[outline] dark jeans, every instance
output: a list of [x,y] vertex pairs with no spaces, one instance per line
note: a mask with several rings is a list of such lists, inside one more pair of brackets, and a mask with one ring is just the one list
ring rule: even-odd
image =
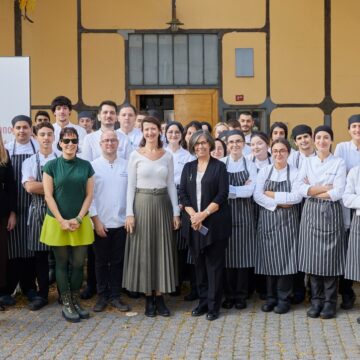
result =
[[311,293],[311,301],[312,305],[323,305],[325,301],[336,305],[337,301],[337,277],[333,276],[324,276],[310,275]]
[[119,298],[121,291],[125,247],[126,241],[126,232],[124,227],[108,229],[107,236],[106,238],[102,238],[95,234],[94,250],[95,252],[95,267],[97,282],[97,289],[98,295],[107,298]]
[[35,258],[34,257],[30,258],[16,258],[8,260],[7,269],[7,279],[6,294],[11,295],[15,290],[19,283],[21,290],[24,295],[28,296],[29,291],[31,290],[31,293],[34,293],[36,288],[35,277]]
[[95,256],[94,249],[93,245],[89,245],[87,251],[87,268],[86,266],[87,274],[87,285],[91,290],[95,292],[96,291],[97,283],[95,267]]
[[87,246],[55,246],[52,248],[54,253],[56,261],[56,279],[58,287],[60,294],[66,293],[70,291],[79,291],[82,285],[83,277],[83,270],[85,258],[87,251]]
[[48,260],[49,252],[47,251],[36,251],[35,254],[35,261],[36,277],[38,285],[38,295],[45,299],[49,298],[48,297],[49,287],[49,264]]
[[195,268],[198,291],[200,300],[198,304],[202,307],[208,306],[209,311],[219,311],[223,292],[223,273],[225,257],[225,247],[226,241],[219,240],[204,248],[200,254],[195,260]]
[[279,276],[266,276],[267,290],[267,302],[272,303],[284,303],[289,304],[289,298],[292,292],[293,280],[293,275],[283,275]]
[[225,298],[227,299],[236,301],[239,300],[245,301],[248,296],[248,286],[249,268],[228,268],[224,270],[224,290]]
[[7,255],[7,249],[8,233],[7,228],[6,230],[8,218],[7,217],[5,218],[1,218],[0,221],[0,288],[4,288],[6,284],[6,276],[7,260],[8,262]]

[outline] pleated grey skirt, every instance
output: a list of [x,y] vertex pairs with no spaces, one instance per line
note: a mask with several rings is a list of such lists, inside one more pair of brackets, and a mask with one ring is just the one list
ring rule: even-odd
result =
[[135,230],[132,234],[128,234],[125,251],[123,278],[123,287],[131,291],[146,293],[150,293],[154,290],[164,293],[174,292],[178,282],[177,267],[175,234],[173,230],[173,212],[171,202],[166,188],[162,189],[136,189],[134,204],[135,226]]

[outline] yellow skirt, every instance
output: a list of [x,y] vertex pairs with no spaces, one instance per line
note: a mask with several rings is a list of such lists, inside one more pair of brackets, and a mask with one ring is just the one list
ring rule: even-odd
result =
[[72,231],[62,230],[60,225],[56,219],[47,214],[45,217],[39,241],[50,246],[76,246],[89,245],[94,242],[94,234],[91,221],[88,215],[82,219],[82,223],[79,228],[75,231],[71,232]]

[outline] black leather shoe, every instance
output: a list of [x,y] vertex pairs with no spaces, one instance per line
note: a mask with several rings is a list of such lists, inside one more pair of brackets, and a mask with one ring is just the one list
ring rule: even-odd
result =
[[355,299],[356,299],[355,294],[351,295],[347,294],[343,294],[345,295],[342,295],[342,302],[340,305],[341,308],[345,310],[349,310],[353,308],[354,307]]
[[357,318],[357,323],[360,324],[360,317]]
[[229,309],[233,308],[234,304],[234,300],[230,299],[225,299],[222,304],[222,307],[225,309]]
[[331,319],[335,317],[336,315],[336,304],[328,302],[325,302],[324,306],[321,312],[320,313],[320,318],[323,319]]
[[16,300],[10,295],[7,294],[2,296],[1,295],[0,300],[1,304],[7,306],[12,306],[16,304]]
[[322,310],[322,306],[319,304],[314,304],[316,305],[311,305],[310,309],[307,312],[307,316],[311,317],[312,318],[317,318],[319,317]]
[[38,296],[37,296],[28,304],[28,308],[32,311],[36,311],[40,309],[46,305],[48,304],[48,300],[42,297]]
[[154,297],[152,296],[146,296],[145,311],[145,315],[148,317],[155,317],[156,315],[156,306],[154,301]]
[[194,310],[193,308],[191,315],[194,317],[198,317],[203,315],[207,313],[208,311],[207,305],[206,307],[198,305]]
[[247,303],[246,300],[242,300],[242,299],[240,300],[236,300],[235,304],[235,308],[238,310],[241,310],[246,308],[247,307]]
[[157,313],[161,316],[168,317],[170,316],[170,311],[167,307],[164,301],[164,299],[162,295],[158,296],[155,296],[155,301],[156,309]]
[[86,286],[84,290],[80,293],[80,298],[82,299],[86,299],[84,300],[90,299],[96,294],[96,290],[95,290],[92,288],[88,286]]
[[101,312],[105,310],[107,306],[108,302],[107,301],[104,297],[99,297],[94,307],[93,306],[93,311],[96,312]]
[[219,312],[217,311],[212,310],[208,312],[206,316],[206,319],[210,321],[212,321],[218,319],[219,315]]
[[197,292],[192,291],[192,293],[191,291],[188,295],[184,296],[184,301],[193,301],[199,299],[199,297],[197,293]]
[[273,302],[266,302],[261,306],[261,310],[264,312],[269,312],[273,311],[273,310],[277,304]]
[[280,303],[274,307],[274,312],[277,314],[283,314],[287,313],[290,309],[290,305],[286,303]]

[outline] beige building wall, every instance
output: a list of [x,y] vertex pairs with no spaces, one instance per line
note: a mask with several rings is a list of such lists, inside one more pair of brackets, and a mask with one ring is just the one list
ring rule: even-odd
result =
[[332,116],[332,128],[334,132],[334,139],[335,143],[337,143],[350,140],[350,136],[348,132],[348,119],[351,115],[356,114],[360,114],[360,106],[358,107],[350,107],[338,108],[333,111]]
[[123,103],[125,99],[125,54],[124,41],[123,37],[118,34],[84,34],[82,37],[82,79],[83,99],[84,103],[91,105],[98,104],[105,99],[112,100],[119,104]]
[[2,0],[0,3],[0,56],[14,56],[15,52],[14,35],[14,0]]
[[324,94],[324,2],[317,0],[304,0],[300,1],[294,0],[270,0],[270,27],[271,41],[270,58],[271,98],[273,102],[286,104],[308,103],[312,104],[322,102]]
[[[266,42],[264,33],[244,33],[232,32],[224,35],[222,43],[222,58],[223,98],[226,103],[234,105],[260,104],[264,102],[266,97]],[[254,48],[254,77],[236,77],[235,56],[235,48]],[[240,102],[236,100],[236,95],[244,95],[244,100]]]

